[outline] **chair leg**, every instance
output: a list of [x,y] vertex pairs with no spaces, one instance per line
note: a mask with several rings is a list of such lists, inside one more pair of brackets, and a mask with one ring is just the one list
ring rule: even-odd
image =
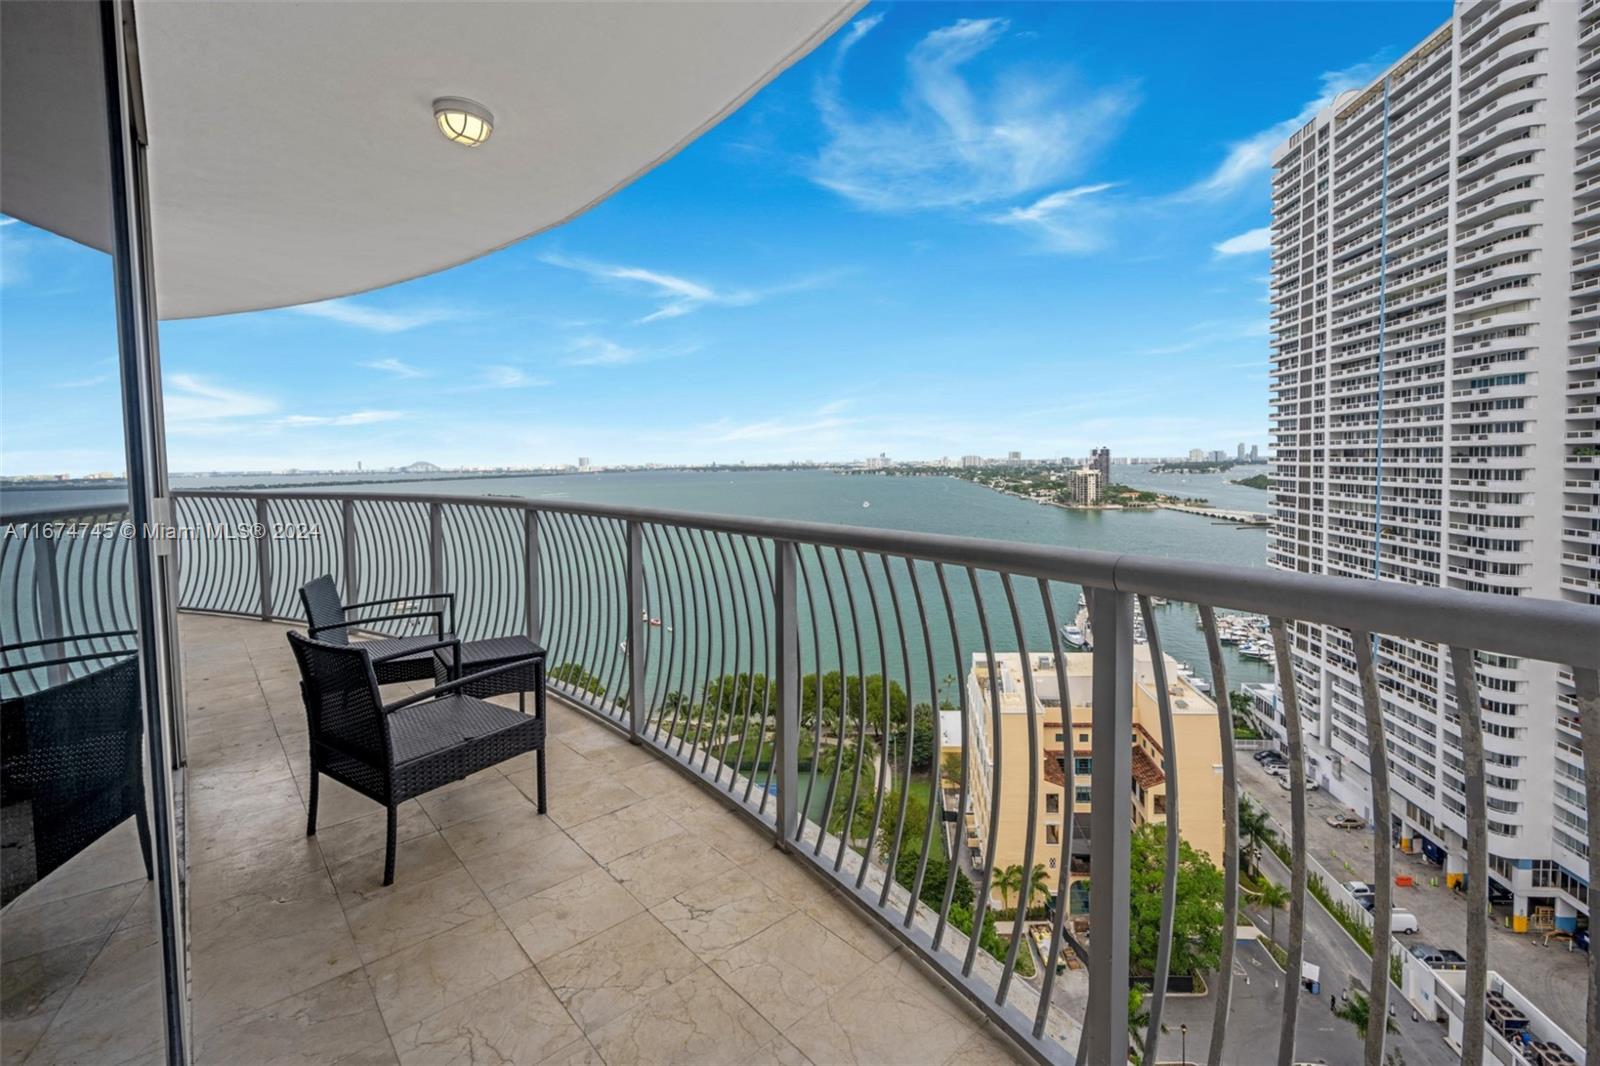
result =
[[315,836],[317,827],[317,814],[319,794],[319,782],[320,774],[313,765],[311,772],[310,792],[307,831],[306,836]]
[[143,803],[143,798],[141,794],[135,818],[140,847],[148,880],[153,880],[153,868],[151,836],[147,813]]
[[391,804],[387,809],[386,849],[385,868],[383,886],[393,885],[394,877],[396,850],[397,824],[397,808]]
[[547,813],[546,792],[546,757],[545,748],[542,744],[536,751],[537,812],[542,815]]

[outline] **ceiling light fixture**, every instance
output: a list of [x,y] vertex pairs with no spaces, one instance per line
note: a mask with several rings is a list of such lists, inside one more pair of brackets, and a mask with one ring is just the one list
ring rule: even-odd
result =
[[434,101],[433,108],[436,121],[440,132],[448,141],[468,147],[479,147],[488,140],[493,131],[493,117],[487,108],[469,99],[453,97],[442,97]]

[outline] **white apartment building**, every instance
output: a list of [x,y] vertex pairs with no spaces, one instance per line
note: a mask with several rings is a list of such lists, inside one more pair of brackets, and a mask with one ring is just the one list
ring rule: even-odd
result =
[[[1450,20],[1364,90],[1344,93],[1274,152],[1272,274],[1273,528],[1267,554],[1277,568],[1600,604],[1600,409],[1600,0],[1477,0],[1457,4]],[[1552,922],[1567,929],[1588,909],[1586,826],[1577,710],[1569,675],[1545,664],[1480,655],[1492,878],[1514,893],[1513,928]],[[1383,639],[1378,652],[1398,840],[1444,856],[1447,877],[1465,867],[1465,782],[1446,649]],[[1316,779],[1352,806],[1370,813],[1365,730],[1350,642],[1344,633],[1301,624],[1295,632],[1295,668]]]

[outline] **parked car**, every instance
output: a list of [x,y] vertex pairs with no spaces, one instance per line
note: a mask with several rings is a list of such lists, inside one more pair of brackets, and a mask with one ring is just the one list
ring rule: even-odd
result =
[[1375,903],[1375,890],[1365,882],[1359,881],[1350,881],[1343,883],[1345,887],[1365,909],[1371,911]]
[[1360,829],[1366,826],[1365,819],[1351,812],[1327,815],[1325,821],[1331,828],[1346,830]]
[[1277,763],[1266,763],[1265,766],[1266,773],[1271,776],[1278,777],[1283,777],[1287,775],[1287,764]]
[[1392,908],[1390,919],[1390,932],[1395,933],[1405,933],[1410,934],[1418,932],[1420,927],[1418,920],[1413,913],[1402,908]]
[[1416,944],[1411,947],[1412,954],[1431,968],[1437,970],[1460,970],[1466,967],[1466,958],[1454,950],[1440,948],[1425,944]]
[[1587,951],[1591,950],[1590,930],[1586,927],[1577,930],[1573,936],[1573,942],[1575,946],[1582,950]]
[[1509,906],[1513,904],[1514,898],[1512,891],[1502,886],[1492,878],[1489,878],[1487,892],[1489,901],[1492,905],[1503,906]]
[[1272,749],[1260,749],[1253,753],[1253,758],[1259,763],[1276,760],[1277,761],[1284,761],[1284,757],[1279,753]]

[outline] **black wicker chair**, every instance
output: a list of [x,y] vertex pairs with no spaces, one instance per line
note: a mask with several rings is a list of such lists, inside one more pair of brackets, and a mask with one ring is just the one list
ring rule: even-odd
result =
[[[445,683],[387,705],[381,703],[377,670],[387,664],[384,657],[371,655],[372,644],[346,645],[314,640],[292,632],[287,635],[299,665],[309,729],[311,785],[307,835],[315,835],[319,774],[325,774],[387,807],[387,824],[384,886],[394,881],[397,807],[405,801],[526,752],[543,750],[546,725],[542,715],[529,716],[464,694],[461,687],[501,671],[527,668],[526,660],[518,660]],[[448,646],[459,659],[460,642],[452,638],[431,644],[425,653]],[[410,655],[414,649],[403,649],[391,655]]]
[[[323,575],[301,587],[298,592],[306,614],[309,636],[317,640],[342,645],[349,643],[349,630],[375,622],[414,619],[433,619],[435,633],[375,639],[364,644],[379,665],[377,675],[380,684],[434,679],[434,658],[431,650],[454,636],[455,609],[453,593],[415,594],[344,605],[332,577]],[[369,608],[412,604],[423,601],[445,601],[445,609],[398,610],[382,614],[351,617],[350,613]]]
[[[17,643],[0,649],[0,674],[41,671],[111,659],[115,662],[0,702],[0,808],[6,858],[0,903],[7,903],[129,818],[135,819],[147,877],[151,875],[151,844],[143,776],[143,724],[137,652],[129,646],[83,652],[76,648],[114,642],[125,645],[134,637],[130,630]],[[20,662],[16,657],[28,649],[41,649],[47,657]],[[75,654],[62,654],[72,644]]]

